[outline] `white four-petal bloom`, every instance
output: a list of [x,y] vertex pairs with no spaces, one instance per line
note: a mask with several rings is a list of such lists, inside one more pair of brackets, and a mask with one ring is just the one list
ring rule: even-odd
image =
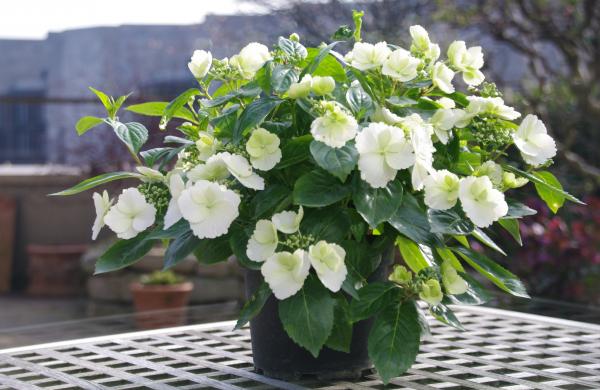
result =
[[503,119],[512,120],[518,118],[521,114],[512,107],[506,105],[501,97],[491,97],[467,96],[469,103],[466,109],[467,115],[471,117],[480,114],[489,114],[497,116]]
[[336,244],[324,241],[320,241],[309,247],[308,256],[311,264],[324,286],[333,292],[339,291],[347,275],[347,268],[345,264],[345,260],[346,252],[342,247]]
[[278,244],[278,238],[277,231],[273,222],[263,219],[257,222],[255,229],[247,244],[246,254],[250,260],[262,262],[274,254]]
[[215,183],[204,180],[200,180],[182,191],[177,201],[182,215],[190,224],[191,229],[198,238],[214,238],[226,234],[231,224],[239,215],[238,207],[241,201],[239,195],[223,186]]
[[378,122],[371,123],[358,134],[356,138],[356,148],[359,153],[358,165],[362,179],[369,183],[371,187],[378,188],[385,187],[387,183],[395,178],[398,170],[407,168],[414,164],[415,160],[415,156],[412,144],[406,138],[402,129],[383,123]]
[[272,218],[273,223],[277,230],[283,233],[288,234],[292,234],[298,231],[301,222],[304,214],[303,208],[304,207],[300,206],[298,212],[290,211],[285,211],[278,213],[274,214]]
[[400,48],[392,52],[383,64],[382,73],[396,80],[403,82],[409,81],[413,79],[417,76],[417,69],[421,61],[410,55],[410,52]]
[[207,132],[199,132],[199,139],[195,142],[198,152],[198,159],[201,161],[205,161],[216,153],[219,142],[213,135]]
[[256,42],[252,42],[247,45],[236,55],[232,56],[229,60],[229,64],[238,70],[241,76],[246,79],[251,79],[264,64],[272,58],[267,46]]
[[446,170],[440,170],[431,173],[424,182],[425,195],[424,200],[426,205],[433,209],[444,210],[454,207],[457,202],[459,190],[459,180],[458,176]]
[[112,206],[104,218],[104,222],[116,233],[118,238],[125,239],[131,239],[152,225],[155,221],[156,213],[156,209],[153,205],[148,203],[144,197],[137,188],[127,188],[121,193],[116,204]]
[[470,176],[460,180],[459,187],[459,197],[462,207],[466,214],[473,223],[479,227],[488,227],[495,221],[504,216],[508,211],[508,206],[505,200],[503,193],[493,188],[493,184],[487,176],[477,177]]
[[414,25],[410,26],[409,30],[412,40],[411,51],[419,53],[425,58],[430,61],[434,61],[438,59],[440,54],[440,46],[431,42],[427,31],[423,27],[419,25]]
[[523,158],[529,165],[538,166],[543,164],[549,159],[556,155],[556,144],[553,138],[547,134],[547,130],[543,122],[534,115],[527,115],[523,120],[517,130],[513,135],[513,140],[515,144],[520,151]]
[[380,42],[373,45],[373,44],[362,42],[355,42],[352,52],[351,66],[363,71],[380,67],[388,57],[391,51],[388,47],[386,42]]
[[261,273],[277,299],[282,300],[290,297],[298,292],[303,286],[305,280],[309,274],[310,266],[310,262],[307,254],[304,250],[298,249],[292,253],[288,252],[278,252],[270,256],[263,264],[261,268]]
[[322,105],[324,111],[323,115],[313,120],[311,127],[311,133],[316,140],[322,142],[331,147],[336,148],[341,148],[350,140],[354,138],[359,127],[357,121],[349,112],[336,102],[324,102]]
[[282,157],[282,153],[279,147],[280,143],[279,137],[263,128],[257,128],[252,133],[246,144],[246,150],[250,157],[250,161],[253,167],[263,171],[267,171],[275,167]]
[[196,166],[187,172],[187,176],[190,181],[195,182],[199,180],[218,181],[228,178],[230,174],[226,164],[223,160],[220,155],[214,155],[209,158],[205,163],[196,165]]
[[176,171],[172,171],[169,177],[169,190],[171,197],[164,219],[164,229],[167,229],[173,225],[181,219],[182,215],[177,201],[182,192],[185,188],[185,184],[182,177],[180,173]]
[[96,240],[100,231],[105,224],[104,218],[111,206],[112,202],[107,191],[105,189],[102,194],[97,193],[93,193],[93,200],[96,213],[96,217],[92,229],[92,240]]
[[454,72],[447,66],[443,62],[438,62],[433,65],[431,73],[432,82],[434,86],[446,93],[453,93],[455,90],[452,84],[452,80],[454,76]]
[[468,50],[464,41],[455,41],[449,46],[447,54],[452,66],[463,73],[463,80],[469,85],[479,85],[485,78],[483,74],[479,69],[483,66],[484,62],[482,50],[480,46],[469,47]]
[[256,190],[264,190],[264,179],[252,171],[252,167],[245,157],[227,152],[225,152],[214,155],[222,159],[230,173],[244,186]]
[[200,79],[204,77],[209,71],[212,64],[212,56],[209,51],[201,50],[195,50],[188,64],[189,69],[196,79]]

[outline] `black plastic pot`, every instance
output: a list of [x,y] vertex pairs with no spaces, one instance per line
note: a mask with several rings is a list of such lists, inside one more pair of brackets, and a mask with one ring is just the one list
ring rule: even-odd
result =
[[[372,320],[363,320],[354,325],[350,353],[341,352],[324,347],[317,358],[313,357],[309,352],[295,343],[286,333],[280,321],[278,313],[278,303],[275,297],[271,295],[261,311],[250,323],[251,337],[254,365],[257,370],[270,377],[287,380],[299,378],[306,375],[315,376],[320,379],[355,379],[359,378],[373,367],[368,355],[367,340],[372,324]],[[384,255],[379,267],[371,277],[370,281],[384,280],[388,274],[387,270],[392,261],[393,250],[388,250]],[[263,278],[259,271],[248,271],[246,273],[246,297],[251,296],[261,283]]]

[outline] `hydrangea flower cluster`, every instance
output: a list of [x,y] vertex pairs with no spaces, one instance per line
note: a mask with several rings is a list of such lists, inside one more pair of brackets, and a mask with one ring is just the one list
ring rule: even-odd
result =
[[[352,49],[344,55],[335,50],[343,41],[308,49],[300,43],[298,34],[280,38],[273,48],[253,41],[231,58],[215,59],[209,51],[195,50],[188,66],[198,85],[169,102],[149,102],[126,107],[135,114],[161,116],[160,129],[175,127],[181,136],[167,135],[164,147],[140,151],[148,136],[146,127],[136,122],[122,123],[116,115],[126,97],[115,99],[93,89],[107,109],[107,118],[84,117],[76,126],[80,135],[104,122],[113,128],[138,165],[136,172],[114,172],[95,177],[59,194],[73,194],[113,180],[135,178],[143,182],[112,199],[107,192],[93,194],[97,215],[92,231],[95,240],[104,224],[121,239],[98,260],[98,273],[125,267],[141,258],[155,243],[168,242],[164,267],[171,267],[192,253],[202,262],[215,263],[234,255],[242,266],[261,273],[265,283],[242,310],[239,327],[251,319],[272,294],[279,302],[299,306],[293,318],[280,310],[281,323],[294,341],[316,355],[324,347],[348,351],[353,323],[366,318],[375,317],[371,340],[418,344],[423,329],[416,300],[425,301],[431,314],[441,322],[461,328],[448,303],[481,304],[488,297],[483,286],[464,269],[467,264],[505,291],[518,296],[528,295],[517,277],[470,247],[469,238],[502,252],[486,231],[495,223],[520,241],[518,219],[534,212],[511,198],[511,191],[532,182],[543,200],[555,211],[567,200],[576,201],[546,169],[557,150],[543,123],[532,114],[519,121],[521,114],[505,103],[493,84],[485,82],[483,49],[456,40],[446,49],[447,59],[441,59],[442,50],[422,26],[410,26],[411,46],[404,48],[384,42],[370,43],[360,40],[360,22],[346,44]],[[409,367],[385,364],[390,357],[377,348],[370,348],[371,358],[385,382]],[[375,270],[385,267],[390,247],[397,246],[405,263],[394,268],[387,280],[369,281]],[[320,332],[311,337],[289,322],[300,318]],[[350,327],[345,340],[330,341],[333,328]],[[407,330],[400,339],[391,336],[398,326]],[[417,354],[398,345],[397,353]]]

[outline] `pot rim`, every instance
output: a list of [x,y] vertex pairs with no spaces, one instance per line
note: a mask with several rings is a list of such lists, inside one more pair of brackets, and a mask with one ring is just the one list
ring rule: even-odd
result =
[[167,285],[145,285],[139,282],[132,282],[130,285],[130,290],[136,292],[187,292],[192,291],[194,286],[192,282],[184,282],[175,284]]

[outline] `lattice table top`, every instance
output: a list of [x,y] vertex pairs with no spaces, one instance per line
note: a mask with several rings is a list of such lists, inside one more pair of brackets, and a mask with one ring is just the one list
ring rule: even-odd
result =
[[[297,389],[384,389],[383,385],[374,374],[356,382],[326,382],[315,380],[287,383],[264,377],[253,372],[249,333],[248,328],[232,332],[233,322],[218,323],[125,334],[18,348],[0,351],[0,389],[208,389],[267,389],[274,388]],[[456,309],[467,331],[462,332],[432,321],[432,334],[422,345],[420,354],[413,368],[404,376],[394,379],[387,389],[600,389],[600,326],[485,308],[468,307]]]

